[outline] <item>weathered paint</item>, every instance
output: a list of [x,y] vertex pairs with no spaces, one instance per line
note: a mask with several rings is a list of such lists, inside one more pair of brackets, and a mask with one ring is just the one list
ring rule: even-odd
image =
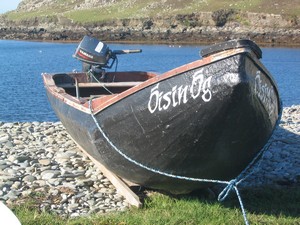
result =
[[[159,76],[148,74],[144,82],[123,92],[99,97],[92,100],[92,109],[99,124],[107,137],[120,151],[141,164],[159,171],[186,177],[229,180],[239,174],[265,144],[272,133],[279,114],[279,98],[276,85],[271,76],[250,49],[244,48],[238,48],[216,53],[205,58],[172,70]],[[148,187],[170,191],[176,193],[188,192],[206,185],[206,184],[172,178],[147,170],[123,157],[105,140],[91,117],[88,102],[70,95],[60,89],[57,92],[57,87],[52,79],[53,75],[44,74],[43,76],[49,100],[56,113],[74,140],[110,170],[119,176],[128,180]]]

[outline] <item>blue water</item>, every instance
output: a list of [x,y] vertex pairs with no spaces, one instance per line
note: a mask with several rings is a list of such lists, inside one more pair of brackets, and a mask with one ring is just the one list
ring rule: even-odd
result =
[[[58,120],[48,102],[42,82],[41,73],[46,72],[54,73],[57,72],[67,72],[75,70],[81,71],[81,63],[71,56],[76,51],[77,44],[72,44],[33,42],[0,40],[0,69],[1,73],[0,88],[1,97],[0,102],[0,121],[6,122],[19,121],[56,121]],[[157,45],[132,45],[110,44],[110,49],[143,49],[143,53],[139,54],[123,55],[119,56],[118,70],[142,70],[162,73],[173,68],[195,60],[199,59],[199,50],[204,46],[179,46]],[[289,106],[295,104],[300,104],[300,48],[263,48],[263,57],[262,62],[272,74],[278,85],[281,96],[284,106]]]

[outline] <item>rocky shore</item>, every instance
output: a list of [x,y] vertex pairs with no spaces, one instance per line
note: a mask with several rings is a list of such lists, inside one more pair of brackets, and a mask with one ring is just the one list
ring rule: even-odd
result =
[[[69,136],[60,122],[40,122],[8,123],[0,122],[0,200],[8,204],[20,204],[29,199],[35,199],[37,208],[58,213],[62,215],[74,217],[94,213],[104,213],[114,211],[126,210],[129,206],[123,197],[119,195],[114,187],[85,155],[81,153]],[[282,187],[300,185],[300,179],[300,105],[284,108],[280,125],[275,131],[270,141],[271,145],[265,152],[258,166],[254,168],[253,173],[240,186],[244,188],[261,187],[268,185]]]
[[37,207],[43,210],[50,210],[61,215],[76,216],[99,212],[105,213],[106,212],[126,209],[128,206],[123,197],[117,193],[113,185],[102,174],[94,164],[82,153],[77,148],[73,141],[71,141],[63,126],[59,123],[43,122],[44,123],[35,122],[31,123],[0,123],[0,199],[6,202],[6,204],[19,204],[28,198],[32,198],[40,201]]
[[241,187],[250,188],[254,187],[259,188],[265,186],[280,187],[278,188],[289,186],[300,186],[300,156],[299,152],[300,148],[300,105],[295,105],[293,106],[284,108],[279,126],[275,129],[272,137],[270,138],[268,147],[262,156],[261,160],[256,165],[245,181],[241,183]]
[[255,13],[243,13],[220,11],[221,14],[216,19],[213,12],[202,12],[183,15],[124,19],[117,19],[106,21],[83,23],[75,22],[67,18],[60,16],[51,16],[44,18],[37,18],[15,21],[10,19],[5,15],[0,16],[0,39],[28,40],[47,41],[80,41],[84,35],[91,35],[96,37],[103,41],[109,42],[158,43],[206,44],[221,42],[232,39],[250,39],[261,45],[270,46],[300,46],[300,24],[298,17],[289,17],[282,15]]

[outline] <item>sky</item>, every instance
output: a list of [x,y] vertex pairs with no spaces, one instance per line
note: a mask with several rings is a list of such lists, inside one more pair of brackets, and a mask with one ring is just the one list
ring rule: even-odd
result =
[[22,0],[0,0],[0,14],[4,13],[8,11],[16,9],[18,5],[21,1]]

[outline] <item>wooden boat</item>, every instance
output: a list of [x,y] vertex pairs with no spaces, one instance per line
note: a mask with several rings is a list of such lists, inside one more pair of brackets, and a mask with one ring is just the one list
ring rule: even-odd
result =
[[174,193],[186,193],[212,184],[201,182],[197,182],[193,179],[229,180],[237,176],[253,159],[264,146],[270,137],[279,117],[280,102],[277,87],[271,75],[259,60],[262,54],[260,48],[250,40],[235,40],[211,46],[201,51],[203,58],[159,75],[148,72],[106,72],[104,68],[111,68],[118,54],[136,52],[140,51],[111,51],[108,46],[94,38],[86,36],[79,45],[74,56],[84,62],[85,72],[75,73],[42,74],[48,98],[56,114],[71,136],[78,144],[103,165],[118,176],[124,179],[146,187],[168,191]]

